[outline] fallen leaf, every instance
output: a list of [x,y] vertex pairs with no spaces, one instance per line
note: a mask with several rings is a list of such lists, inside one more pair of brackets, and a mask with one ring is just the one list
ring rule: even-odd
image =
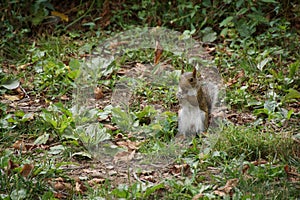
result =
[[54,188],[57,190],[61,190],[65,189],[65,186],[63,182],[57,182],[54,184]]
[[174,175],[179,175],[183,173],[187,175],[188,174],[190,173],[190,166],[187,164],[184,164],[180,165],[174,165],[171,169],[171,173]]
[[115,139],[120,139],[124,138],[124,135],[122,133],[118,133],[115,137]]
[[105,182],[105,179],[103,178],[93,178],[93,179],[88,181],[88,184],[91,186],[93,186],[97,184],[101,184]]
[[63,21],[68,22],[69,20],[68,16],[62,13],[55,11],[51,11],[51,15],[54,16],[58,17],[63,20]]
[[9,160],[8,163],[7,171],[9,175],[10,174],[12,170],[18,167],[19,167],[19,165],[14,163],[12,160]]
[[17,67],[18,70],[22,70],[27,68],[29,66],[33,64],[31,63],[27,63],[22,65],[21,65]]
[[114,49],[119,46],[126,45],[130,42],[127,41],[122,41],[120,42],[110,43],[110,47],[108,48],[113,49]]
[[137,142],[136,142],[128,140],[126,141],[119,141],[115,143],[118,145],[124,147],[126,147],[131,150],[135,150],[138,149],[138,145],[141,143]]
[[246,164],[243,166],[242,173],[245,174],[250,167],[248,164]]
[[265,160],[258,160],[251,162],[253,165],[257,166],[262,164],[266,164],[269,163]]
[[7,89],[11,90],[15,89],[19,87],[20,83],[18,80],[10,80],[6,82],[1,84],[1,86],[2,86]]
[[79,181],[75,183],[75,191],[78,193],[82,194],[88,189]]
[[54,196],[55,198],[60,199],[66,199],[66,195],[63,194],[59,192],[57,193],[55,193]]
[[71,99],[66,95],[62,95],[60,98],[60,99],[66,101]]
[[98,99],[96,100],[101,99],[105,96],[104,95],[102,89],[98,87],[97,86],[94,90],[94,95],[95,99]]
[[196,195],[191,199],[194,200],[202,199],[204,195],[201,193],[200,193]]
[[104,127],[113,131],[118,130],[118,128],[109,124],[104,124]]
[[19,95],[21,94],[17,95],[10,95],[4,94],[4,98],[11,101],[16,101],[20,100],[25,96],[23,95]]
[[155,65],[158,63],[163,52],[163,49],[159,42],[160,41],[156,41],[155,53],[154,62]]
[[13,145],[12,147],[15,149],[20,150],[23,152],[24,150],[26,153],[27,149],[24,142],[21,140],[17,140]]
[[149,176],[143,176],[139,179],[146,181],[154,183],[156,182],[156,179],[154,178],[157,178],[151,175],[147,175]]
[[222,197],[226,195],[226,193],[222,191],[217,190],[213,192],[215,193],[214,194],[219,196]]
[[218,191],[225,192],[227,194],[229,194],[233,188],[237,186],[238,182],[238,180],[236,177],[235,179],[231,179],[226,182],[225,186],[218,188]]
[[127,162],[133,159],[133,158],[135,154],[135,150],[131,152],[129,151],[125,151],[117,153],[114,157],[113,161],[114,163],[119,161],[123,161]]
[[29,176],[29,173],[30,175],[33,169],[34,169],[34,165],[32,164],[24,164],[24,165],[20,173],[21,173],[21,175],[25,177]]

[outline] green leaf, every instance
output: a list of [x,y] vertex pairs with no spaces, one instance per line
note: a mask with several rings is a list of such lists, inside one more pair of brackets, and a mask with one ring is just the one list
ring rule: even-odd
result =
[[294,110],[289,110],[286,116],[286,120],[287,118],[289,120],[294,112],[292,111]]
[[271,60],[271,58],[267,58],[261,61],[261,62],[257,64],[257,68],[261,71],[262,71],[264,66]]
[[206,27],[205,29],[201,31],[203,35],[202,41],[205,42],[211,42],[215,41],[217,37],[216,34],[217,36],[216,31],[215,33],[211,27]]
[[18,80],[10,80],[4,83],[1,84],[3,85],[0,85],[7,89],[11,90],[15,89],[19,87],[20,83]]
[[216,34],[217,36],[216,32],[214,32],[207,34],[204,36],[203,35],[202,41],[205,42],[214,42],[217,38]]
[[40,136],[34,141],[34,145],[46,144],[46,142],[47,142],[49,138],[49,134],[44,134]]
[[165,187],[163,183],[160,183],[160,184],[152,186],[153,187],[148,187],[145,192],[144,194],[144,198],[147,197],[148,197],[156,191]]
[[62,145],[58,145],[50,147],[50,151],[49,149],[48,153],[51,154],[55,155],[60,153],[64,151],[65,149],[66,148]]
[[226,18],[218,25],[221,27],[226,26],[232,21],[234,17],[232,16],[230,16]]
[[11,192],[10,196],[11,200],[18,200],[25,199],[27,194],[26,189],[22,188],[20,189],[16,189]]
[[92,159],[92,155],[91,154],[87,152],[81,151],[82,152],[77,152],[73,154],[72,153],[72,157],[76,156],[85,157],[91,159]]
[[285,96],[285,100],[295,99],[299,99],[300,97],[300,92],[292,88],[291,87],[288,91],[290,92]]
[[297,71],[298,73],[300,63],[299,60],[289,65],[289,76],[287,77],[292,78],[296,75]]
[[262,2],[269,3],[279,3],[277,1],[273,0],[262,0]]

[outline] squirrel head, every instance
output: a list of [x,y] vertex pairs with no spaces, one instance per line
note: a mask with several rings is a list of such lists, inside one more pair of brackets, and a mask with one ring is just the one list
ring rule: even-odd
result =
[[195,67],[193,71],[194,72],[189,72],[183,73],[183,69],[182,71],[182,75],[180,76],[179,87],[183,90],[187,90],[195,88],[197,84],[197,72]]

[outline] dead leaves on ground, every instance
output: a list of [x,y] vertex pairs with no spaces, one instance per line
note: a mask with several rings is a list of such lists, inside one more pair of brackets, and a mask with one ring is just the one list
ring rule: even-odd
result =
[[18,173],[22,176],[25,177],[29,177],[30,174],[31,176],[35,167],[34,164],[24,164],[21,166],[17,163],[16,163],[11,160],[9,160],[8,163],[8,165],[6,169],[6,173],[9,174]]
[[30,151],[38,149],[46,150],[49,149],[49,145],[40,144],[26,143],[22,140],[17,140],[12,146],[13,149],[20,151],[20,153],[24,154]]
[[232,179],[231,179],[226,182],[225,186],[220,187],[216,190],[214,191],[214,195],[215,194],[222,197],[228,195],[232,196],[233,194],[233,188],[237,186],[238,182],[238,179],[236,178]]

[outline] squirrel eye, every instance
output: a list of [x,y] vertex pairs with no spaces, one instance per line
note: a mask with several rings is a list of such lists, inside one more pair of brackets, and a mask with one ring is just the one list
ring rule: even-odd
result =
[[194,80],[195,79],[191,78],[190,77],[189,82],[193,82]]

